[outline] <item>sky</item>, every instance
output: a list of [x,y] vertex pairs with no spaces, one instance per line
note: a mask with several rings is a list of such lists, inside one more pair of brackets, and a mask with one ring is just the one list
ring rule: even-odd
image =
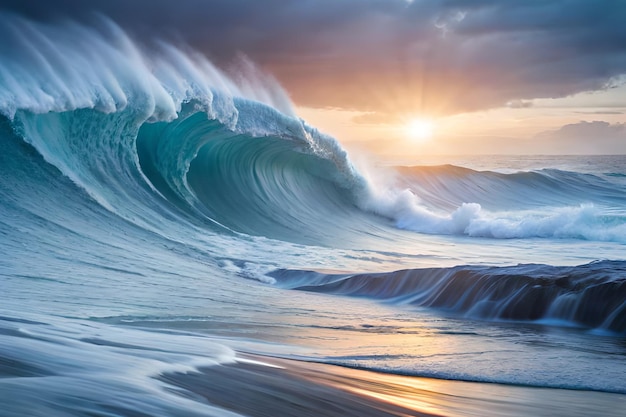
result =
[[97,12],[110,18],[140,42],[148,44],[157,39],[183,44],[198,50],[225,69],[235,66],[244,55],[280,82],[296,105],[300,116],[315,126],[337,137],[344,145],[385,156],[435,154],[626,154],[626,0],[196,0],[47,0],[0,0],[0,10],[22,14],[36,20],[58,22],[67,19],[89,23]]

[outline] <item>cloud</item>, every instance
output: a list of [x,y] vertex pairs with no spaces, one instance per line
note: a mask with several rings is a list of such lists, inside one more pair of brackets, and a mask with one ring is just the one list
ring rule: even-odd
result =
[[56,21],[66,17],[79,20],[89,19],[92,12],[104,13],[145,43],[156,37],[183,41],[225,66],[239,53],[244,53],[274,75],[288,90],[297,104],[312,107],[331,107],[383,114],[447,114],[517,104],[523,107],[533,99],[563,97],[580,92],[608,88],[620,74],[626,74],[626,2],[611,0],[556,0],[548,2],[520,0],[429,0],[264,0],[90,0],[37,1],[33,0],[0,0],[0,9],[10,10],[41,20]]
[[625,113],[622,111],[620,111],[598,110],[600,111],[578,111],[574,113],[581,114],[585,114],[604,115],[621,115]]
[[535,137],[538,146],[547,153],[574,154],[626,154],[626,123],[617,123],[613,124],[603,121],[582,121],[578,123],[565,125],[556,130],[552,130],[539,133]]
[[506,106],[510,108],[529,108],[533,106],[533,102],[532,101],[524,100],[512,100],[508,102],[507,101]]

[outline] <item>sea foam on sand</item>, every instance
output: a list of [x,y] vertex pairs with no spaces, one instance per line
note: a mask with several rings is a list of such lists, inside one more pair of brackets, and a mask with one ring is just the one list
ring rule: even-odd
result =
[[626,395],[598,392],[552,389],[453,381],[393,375],[323,364],[249,355],[239,355],[238,363],[204,368],[202,373],[184,374],[168,374],[161,377],[163,381],[198,395],[216,406],[252,417],[279,416],[311,417],[316,416],[336,417],[357,416],[361,417],[378,416],[525,416],[535,415],[576,416],[602,415],[607,416],[625,416]]

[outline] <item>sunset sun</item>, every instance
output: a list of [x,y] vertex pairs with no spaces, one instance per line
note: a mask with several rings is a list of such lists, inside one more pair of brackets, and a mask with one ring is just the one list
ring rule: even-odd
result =
[[407,137],[413,140],[420,141],[425,141],[431,139],[433,135],[434,131],[434,125],[432,121],[424,119],[413,119],[408,121],[404,128]]

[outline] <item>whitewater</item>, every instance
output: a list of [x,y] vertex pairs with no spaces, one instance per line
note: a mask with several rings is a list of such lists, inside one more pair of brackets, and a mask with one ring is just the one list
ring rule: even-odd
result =
[[228,74],[195,51],[163,42],[142,46],[106,17],[89,27],[68,21],[57,24],[37,23],[9,14],[0,15],[0,199],[0,392],[3,416],[134,415],[235,415],[170,387],[159,375],[237,362],[242,351],[406,375],[549,388],[626,394],[626,156],[456,158],[436,165],[372,166],[356,164],[337,140],[300,119],[287,94],[274,79],[243,58]]

